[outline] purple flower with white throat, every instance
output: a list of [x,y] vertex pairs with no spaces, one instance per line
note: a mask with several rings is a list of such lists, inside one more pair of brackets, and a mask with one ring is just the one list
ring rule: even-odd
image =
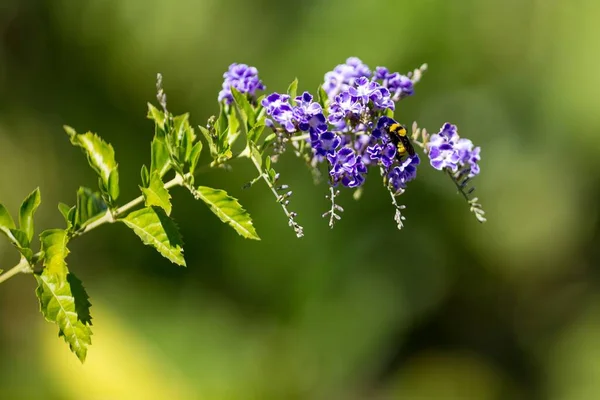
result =
[[347,91],[345,91],[335,97],[334,101],[329,106],[329,122],[341,129],[345,126],[345,120],[348,118],[358,119],[364,110],[364,106],[360,103],[358,98],[352,95]]
[[222,89],[219,93],[218,98],[218,102],[225,101],[226,104],[230,104],[234,101],[231,91],[231,87],[233,87],[243,94],[246,94],[251,97],[255,97],[256,90],[264,90],[265,86],[259,78],[257,68],[243,64],[234,63],[229,66],[229,69],[223,74],[224,80],[222,85]]
[[294,116],[298,123],[299,130],[315,133],[323,132],[327,131],[327,124],[321,105],[318,103],[313,101],[313,97],[309,92],[304,92],[304,94],[295,98],[295,101],[297,105],[294,109]]
[[474,148],[472,141],[468,139],[459,137],[456,126],[448,123],[445,123],[439,133],[431,135],[428,143],[429,155],[431,165],[435,168],[439,170],[446,168],[450,169],[452,172],[456,172],[459,168],[464,168],[468,163],[469,167],[469,177],[473,177],[479,173],[480,147]]
[[407,182],[408,182],[416,178],[417,167],[420,163],[420,158],[416,154],[410,158],[410,156],[400,164],[392,168],[388,175],[390,182],[396,191],[400,189],[405,189]]
[[371,77],[371,72],[367,65],[362,62],[358,57],[351,57],[347,59],[345,64],[341,64],[336,66],[333,71],[326,73],[323,85],[322,87],[328,95],[329,99],[331,100],[338,94],[343,91],[348,89],[349,86],[353,85],[356,79],[362,77]]
[[310,135],[314,138],[311,141],[311,145],[315,151],[318,156],[335,156],[337,148],[341,145],[341,138],[333,132],[329,131],[324,132]]
[[335,154],[326,156],[330,164],[330,175],[335,186],[340,181],[344,186],[352,188],[357,187],[363,184],[365,180],[363,174],[367,173],[367,168],[351,147],[344,147]]
[[[293,132],[297,130],[296,128],[297,122],[295,118],[293,107],[289,103],[289,96],[277,93],[273,93],[262,100],[261,105],[265,108],[267,115],[271,116],[273,120],[280,124],[289,132]],[[269,124],[270,120],[266,123]]]

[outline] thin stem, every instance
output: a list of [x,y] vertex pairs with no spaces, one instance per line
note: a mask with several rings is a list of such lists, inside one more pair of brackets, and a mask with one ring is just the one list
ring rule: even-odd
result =
[[310,135],[308,134],[302,134],[304,135],[294,136],[289,139],[292,141],[304,141],[309,138],[310,138]]
[[31,267],[28,262],[24,257],[22,257],[19,263],[13,267],[11,269],[0,275],[0,283],[1,283],[9,279],[15,275],[19,273],[24,273],[31,272]]
[[463,188],[455,178],[451,171],[449,169],[445,168],[445,170],[448,175],[454,183],[458,190],[460,192],[467,202],[471,201],[470,200],[467,193],[464,192]]

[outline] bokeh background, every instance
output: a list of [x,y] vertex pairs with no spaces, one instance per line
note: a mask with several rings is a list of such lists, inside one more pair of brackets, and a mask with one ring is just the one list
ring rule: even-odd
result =
[[[16,214],[21,200],[39,184],[43,203],[35,219],[39,230],[64,224],[55,204],[61,201],[73,204],[79,184],[95,188],[96,178],[79,150],[70,146],[62,124],[96,132],[114,145],[121,172],[123,200],[137,196],[140,165],[148,162],[153,126],[145,117],[147,101],[155,101],[155,75],[163,72],[170,110],[177,113],[189,111],[196,126],[218,111],[216,99],[227,66],[234,61],[256,66],[269,91],[282,91],[298,76],[301,90],[314,90],[329,69],[355,55],[372,67],[380,65],[405,73],[427,62],[430,67],[414,96],[400,103],[395,116],[409,125],[415,120],[432,132],[448,121],[458,125],[460,133],[482,146],[481,174],[476,187],[490,220],[480,226],[446,177],[424,164],[406,193],[406,230],[396,230],[389,198],[373,174],[359,203],[347,192],[340,201],[347,211],[333,231],[319,215],[327,209],[326,186],[314,186],[309,171],[289,154],[277,167],[294,192],[291,205],[307,235],[298,240],[264,185],[241,190],[254,173],[248,164],[237,163],[233,172],[214,171],[197,178],[203,184],[226,189],[251,212],[262,242],[245,241],[181,189],[173,190],[175,218],[185,239],[187,270],[170,264],[123,226],[105,226],[72,242],[68,264],[86,286],[93,303],[94,335],[86,363],[82,366],[57,334],[57,328],[40,317],[31,276],[18,276],[0,286],[0,399],[518,399],[583,400],[600,398],[600,298],[598,205],[600,197],[600,50],[600,3],[593,0],[476,0],[348,1],[90,0],[1,0],[0,13],[0,201]],[[17,253],[5,242],[0,242],[0,267],[6,269],[18,261]]]

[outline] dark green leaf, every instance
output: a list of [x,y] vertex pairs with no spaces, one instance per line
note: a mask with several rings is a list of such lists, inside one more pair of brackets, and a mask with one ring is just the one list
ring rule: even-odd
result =
[[228,224],[236,230],[243,237],[256,240],[261,240],[256,232],[249,214],[240,204],[235,198],[231,197],[223,190],[200,186],[192,192],[195,197],[205,202],[209,207],[213,213],[219,217],[221,221]]
[[134,231],[134,233],[140,237],[144,244],[155,247],[160,254],[174,263],[180,265],[185,266],[185,261],[182,252],[183,243],[176,225],[173,220],[169,218],[161,208],[153,206],[134,211],[124,218],[118,220],[124,223]]
[[287,92],[287,93],[290,97],[290,101],[293,102],[297,96],[298,80],[296,77],[293,82],[289,85]]
[[169,152],[166,145],[164,139],[154,138],[152,142],[151,162],[150,173],[157,171],[161,178],[169,171],[170,167],[170,161]]
[[81,228],[98,219],[105,215],[108,208],[100,193],[94,192],[90,189],[85,187],[80,187],[77,192],[77,203],[75,217],[75,225],[77,228]]
[[100,176],[101,180],[101,190],[110,196],[112,201],[116,200],[119,194],[118,187],[118,165],[115,160],[115,155],[113,147],[109,144],[105,142],[96,134],[89,132],[85,134],[77,134],[71,127],[65,127],[65,131],[69,134],[70,138],[72,144],[81,147],[86,154],[90,165]]
[[90,328],[91,320],[89,309],[90,305],[87,294],[81,285],[75,290],[77,284],[81,284],[79,280],[67,272],[63,273],[54,273],[48,267],[40,273],[35,275],[38,285],[36,293],[40,303],[40,309],[46,320],[57,324],[59,328],[59,333],[69,345],[71,350],[83,364],[86,357],[88,348],[91,344],[92,332]]
[[164,130],[165,118],[165,114],[152,105],[153,104],[148,103],[148,112],[147,117],[152,120],[163,130]]
[[142,187],[140,188],[143,194],[145,201],[146,207],[155,206],[161,207],[165,211],[167,215],[170,215],[172,208],[170,200],[171,197],[162,180],[156,171],[150,176],[150,185],[146,188]]
[[39,205],[40,205],[41,199],[39,188],[37,188],[28,195],[21,205],[19,212],[19,225],[20,229],[25,233],[29,243],[32,239],[34,234],[34,227],[33,216]]

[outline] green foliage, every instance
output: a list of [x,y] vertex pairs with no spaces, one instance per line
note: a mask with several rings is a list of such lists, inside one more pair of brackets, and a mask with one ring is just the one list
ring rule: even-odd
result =
[[175,222],[159,207],[153,206],[148,207],[132,212],[126,217],[119,220],[132,229],[137,236],[139,236],[143,243],[154,247],[159,253],[172,262],[182,266],[186,266],[183,254],[183,242]]
[[94,192],[90,189],[85,187],[80,187],[77,192],[77,204],[75,210],[75,218],[72,222],[75,228],[79,229],[83,228],[90,223],[100,218],[106,214],[108,208],[100,193],[98,192]]
[[44,255],[43,262],[45,268],[41,273],[35,274],[38,285],[36,293],[40,303],[40,309],[46,320],[57,324],[59,328],[59,333],[69,345],[71,351],[75,353],[81,362],[85,361],[88,347],[91,343],[91,319],[89,311],[90,305],[89,298],[80,281],[69,273],[65,260],[69,252],[67,245],[69,238],[67,231],[59,229],[46,230],[40,234],[41,249]]
[[236,199],[230,196],[223,190],[200,186],[196,188],[189,188],[195,198],[199,199],[205,202],[214,214],[218,216],[221,221],[228,224],[242,236],[249,239],[260,240],[256,232],[249,214],[239,203]]
[[289,95],[291,102],[292,100],[293,102],[297,95],[298,81],[298,80],[296,77],[289,86],[287,90],[287,94]]
[[87,156],[88,162],[93,169],[100,175],[99,185],[102,192],[108,199],[108,203],[112,205],[119,195],[119,182],[118,165],[115,160],[115,155],[113,147],[109,144],[105,142],[96,134],[89,132],[85,134],[77,134],[73,128],[66,126],[64,128],[70,138],[72,144],[81,147]]
[[149,187],[140,187],[145,200],[146,207],[155,206],[161,207],[165,211],[167,215],[171,214],[172,207],[170,201],[171,197],[162,180],[159,175],[159,171],[154,171],[150,177]]
[[151,156],[151,160],[150,173],[158,172],[158,173],[161,178],[168,172],[171,167],[170,162],[169,151],[166,145],[164,138],[156,137],[152,141],[151,149],[152,148]]
[[41,201],[41,197],[40,192],[38,187],[33,192],[28,195],[21,205],[19,212],[19,224],[20,228],[26,235],[29,243],[32,239],[34,234],[34,227],[33,216],[39,206]]

